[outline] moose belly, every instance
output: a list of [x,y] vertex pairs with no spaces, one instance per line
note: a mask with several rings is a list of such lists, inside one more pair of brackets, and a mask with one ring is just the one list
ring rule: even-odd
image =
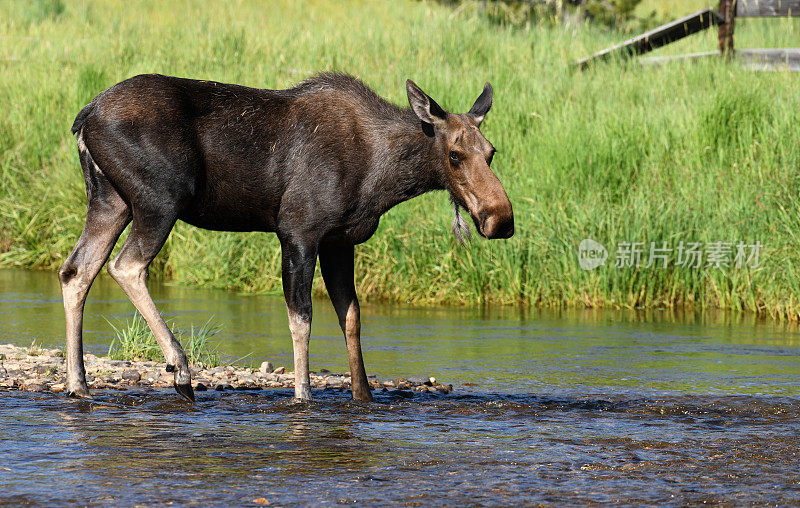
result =
[[188,207],[184,212],[180,214],[179,219],[187,223],[200,228],[212,230],[241,232],[250,231],[265,231],[269,232],[275,230],[275,215],[273,210],[261,200],[256,201],[243,199],[215,200],[202,199]]

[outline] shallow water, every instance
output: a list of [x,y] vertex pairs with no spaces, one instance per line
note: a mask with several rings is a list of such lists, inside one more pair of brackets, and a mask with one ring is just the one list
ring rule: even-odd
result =
[[[432,375],[457,387],[453,394],[417,394],[411,399],[378,391],[375,404],[354,403],[346,392],[318,390],[311,404],[291,404],[289,391],[199,392],[197,405],[188,406],[169,390],[95,391],[96,402],[75,401],[51,394],[0,393],[0,503],[135,505],[172,502],[205,505],[255,504],[254,499],[274,505],[347,503],[428,505],[620,502],[625,504],[800,503],[800,332],[794,327],[729,315],[678,315],[661,312],[523,312],[513,309],[418,309],[407,306],[364,305],[364,350],[368,371],[381,377]],[[159,307],[181,326],[198,325],[212,315],[224,327],[219,341],[221,352],[256,364],[265,359],[290,366],[291,349],[283,302],[278,298],[152,285]],[[63,315],[55,274],[0,270],[0,342],[54,346],[63,343]],[[110,327],[102,317],[114,320],[132,315],[132,308],[112,282],[101,278],[91,292],[87,306],[87,348],[100,355],[107,349]],[[316,301],[312,335],[312,369],[347,370],[344,345],[328,301]]]

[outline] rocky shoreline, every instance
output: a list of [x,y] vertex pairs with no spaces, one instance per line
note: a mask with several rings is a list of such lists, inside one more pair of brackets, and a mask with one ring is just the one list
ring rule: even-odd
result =
[[[64,392],[66,367],[62,351],[58,349],[47,349],[34,346],[22,347],[7,344],[0,346],[0,391]],[[165,371],[166,364],[149,361],[134,361],[112,360],[86,352],[84,358],[87,374],[87,382],[90,389],[110,389],[123,390],[133,387],[146,387],[150,388],[173,387],[173,374]],[[259,369],[231,365],[197,369],[193,369],[193,387],[196,392],[208,391],[280,389],[294,388],[294,374],[283,367],[274,368],[270,362],[263,362]],[[374,376],[368,376],[372,391],[393,391],[408,398],[416,392],[448,393],[454,389],[451,384],[445,385],[432,378],[415,377],[379,380]],[[337,374],[324,369],[311,374],[312,388],[350,390],[350,373]]]

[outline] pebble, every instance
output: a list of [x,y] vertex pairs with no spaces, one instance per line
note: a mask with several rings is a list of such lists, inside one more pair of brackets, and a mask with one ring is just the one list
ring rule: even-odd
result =
[[133,383],[139,382],[141,379],[141,374],[136,370],[130,369],[122,372],[121,377],[124,380]]
[[[0,391],[19,390],[60,393],[66,390],[65,381],[66,368],[63,352],[57,349],[40,349],[37,355],[27,355],[29,348],[7,344],[0,346]],[[127,361],[111,360],[86,352],[84,359],[87,372],[87,382],[92,389],[127,389],[131,386],[172,387],[175,375],[166,372],[164,363],[149,361]],[[274,368],[272,362],[263,362],[257,371],[246,367],[222,366],[205,369],[192,369],[196,391],[219,390],[257,390],[265,388],[294,388],[294,373],[282,367]],[[453,385],[444,385],[432,378],[415,377],[380,380],[370,374],[367,381],[373,390],[389,391],[405,398],[414,397],[414,391],[450,393]],[[327,369],[319,369],[319,374],[311,374],[311,387],[343,390],[351,388],[350,372],[336,374]]]

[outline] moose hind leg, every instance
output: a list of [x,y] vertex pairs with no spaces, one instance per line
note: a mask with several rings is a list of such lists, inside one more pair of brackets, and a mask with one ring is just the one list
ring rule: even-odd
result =
[[108,257],[119,236],[130,220],[130,209],[116,193],[111,193],[104,196],[103,200],[98,199],[90,200],[84,229],[74,249],[60,268],[58,273],[61,284],[66,321],[66,365],[67,369],[66,384],[68,396],[85,398],[90,397],[86,380],[83,358],[82,329],[85,300],[91,285]]
[[191,383],[191,374],[185,353],[157,309],[146,286],[147,270],[152,260],[161,249],[175,222],[175,217],[155,216],[137,217],[135,209],[130,233],[119,253],[108,265],[108,271],[121,287],[147,323],[162,351],[167,362],[167,371],[174,371],[174,387],[179,394],[191,402],[195,401]]

